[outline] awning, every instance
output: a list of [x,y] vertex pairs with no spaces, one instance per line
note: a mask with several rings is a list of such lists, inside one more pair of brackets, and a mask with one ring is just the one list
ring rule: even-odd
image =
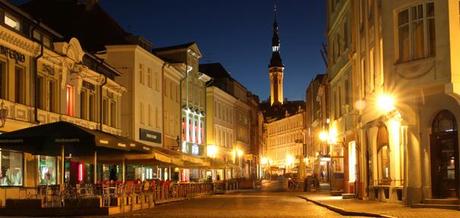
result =
[[150,153],[150,148],[136,142],[123,137],[110,134],[102,131],[88,129],[68,122],[60,121],[53,123],[45,124],[6,133],[0,134],[0,148],[21,151],[39,155],[52,155],[56,156],[61,154],[61,149],[63,145],[66,154],[71,153],[75,155],[88,155],[92,154],[96,151],[99,153]]

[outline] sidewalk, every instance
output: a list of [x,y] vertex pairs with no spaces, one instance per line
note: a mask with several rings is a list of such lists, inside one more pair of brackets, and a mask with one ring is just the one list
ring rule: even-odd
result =
[[385,217],[414,218],[427,218],[460,217],[460,211],[443,209],[425,208],[410,208],[398,203],[386,203],[382,202],[351,199],[344,199],[340,196],[330,196],[329,193],[303,193],[298,196],[314,203],[328,208],[344,215],[356,216]]

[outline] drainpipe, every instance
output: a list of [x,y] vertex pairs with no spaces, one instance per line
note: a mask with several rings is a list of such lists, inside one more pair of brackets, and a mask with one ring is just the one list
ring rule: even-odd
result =
[[[100,96],[99,100],[100,102],[99,106],[100,110],[99,124],[99,130],[102,131],[103,131],[103,104],[103,88],[107,83],[107,77],[108,76],[104,75],[104,79],[102,83],[99,88],[99,92]],[[102,59],[96,67],[96,72],[98,68],[98,67],[103,64],[104,60],[103,61]]]
[[107,77],[108,76],[104,75],[104,80],[100,86],[100,106],[99,104],[100,108],[100,131],[103,131],[103,104],[102,106],[103,102],[103,88],[107,83]]
[[37,24],[33,26],[30,33],[34,42],[36,42],[40,44],[40,53],[38,56],[34,57],[34,82],[34,122],[37,124],[41,123],[40,122],[38,119],[38,98],[41,96],[39,96],[38,77],[38,59],[40,59],[43,55],[44,48],[43,47],[43,43],[35,39],[34,40],[33,34],[34,30],[39,26],[40,22],[41,21],[37,21],[36,23]]
[[[165,126],[164,128],[165,123],[164,118],[165,109],[164,98],[165,87],[164,82],[165,82],[164,77],[165,71],[165,67],[169,67],[169,63],[168,62],[164,62],[162,66],[161,82],[162,86],[162,92],[160,93],[161,97],[162,113],[163,114],[162,119],[162,133],[161,135],[163,147],[165,146],[165,140],[164,142],[165,136],[164,138],[165,130],[164,132]],[[173,97],[171,96],[170,96],[171,98]]]

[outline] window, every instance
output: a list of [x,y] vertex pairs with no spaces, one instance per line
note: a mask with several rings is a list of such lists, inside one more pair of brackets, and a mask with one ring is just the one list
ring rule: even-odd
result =
[[366,62],[364,57],[363,57],[360,62],[361,72],[361,82],[362,92],[363,96],[365,96],[367,83],[366,78]]
[[0,61],[0,98],[2,99],[6,99],[7,87],[7,76],[6,63],[2,61]]
[[39,181],[39,185],[53,185],[57,184],[57,161],[56,157],[44,156],[39,156],[38,159]]
[[160,127],[160,123],[159,112],[158,107],[155,107],[155,124],[156,128],[159,128]]
[[38,97],[37,100],[38,109],[39,108],[43,110],[46,110],[45,105],[46,96],[44,94],[45,89],[44,85],[45,85],[43,76],[39,75],[37,81],[37,89],[36,91],[38,92],[37,97]]
[[48,98],[48,110],[52,112],[57,112],[56,105],[56,101],[58,94],[58,93],[56,90],[56,81],[54,80],[49,80],[48,83],[48,94],[47,92]]
[[8,14],[5,14],[4,19],[4,23],[12,28],[17,30],[20,31],[20,24],[17,18],[14,17]]
[[149,67],[147,70],[147,85],[150,89],[152,86],[152,79],[151,70]]
[[25,86],[25,73],[24,68],[17,66],[16,65],[15,72],[15,99],[16,103],[25,104],[25,91],[26,93]]
[[102,116],[103,120],[103,124],[108,125],[109,123],[108,119],[109,117],[109,112],[108,99],[106,98],[103,99],[102,107],[103,113],[102,112],[103,118]]
[[152,105],[148,104],[148,126],[152,126],[152,121],[151,110],[152,112],[151,106]]
[[160,80],[159,76],[159,73],[157,72],[155,72],[155,89],[156,91],[160,91],[160,83],[159,78]]
[[145,84],[144,81],[144,77],[143,64],[139,64],[139,83],[144,85]]
[[83,88],[80,94],[80,117],[83,119],[88,119],[88,114],[87,105],[88,107],[87,98],[87,91],[84,89]]
[[10,151],[6,150],[0,150],[0,186],[22,186],[23,182],[23,154],[19,152]]
[[88,119],[91,121],[95,121],[95,97],[94,93],[90,93],[88,97]]
[[168,97],[168,90],[169,84],[169,80],[166,79],[164,82],[165,89],[164,90],[164,96],[167,97]]
[[420,4],[401,11],[398,14],[398,26],[399,48],[399,61],[402,62],[433,56],[435,55],[435,29],[434,6],[434,2],[429,2],[425,4]]
[[67,85],[66,88],[66,114],[70,116],[74,116],[74,87],[71,85]]
[[110,125],[113,127],[117,127],[117,108],[116,103],[113,99],[111,102],[110,100],[110,113],[111,111]]
[[144,105],[141,101],[139,104],[140,123],[143,124],[144,124],[144,119],[145,117],[144,114],[145,116],[144,111]]
[[369,90],[370,92],[374,91],[375,83],[375,53],[374,48],[373,46],[370,50],[369,55],[369,74],[368,81],[365,82],[369,84]]

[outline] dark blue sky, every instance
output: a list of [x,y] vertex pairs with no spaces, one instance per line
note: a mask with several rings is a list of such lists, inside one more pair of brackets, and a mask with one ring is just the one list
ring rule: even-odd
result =
[[[221,62],[233,77],[244,85],[251,91],[259,96],[261,100],[266,100],[269,95],[268,65],[271,55],[271,45],[273,14],[273,0],[137,0],[133,1],[121,0],[99,0],[100,4],[128,31],[138,35],[142,35],[153,43],[155,47],[169,46],[192,41],[197,42],[203,54],[202,63]],[[284,88],[285,96],[289,99],[303,99],[306,87],[315,74],[324,72],[325,68],[320,53],[321,44],[325,38],[325,0],[278,0],[278,19],[281,42],[281,53],[285,67]],[[13,0],[13,2],[20,3],[28,0]]]
[[[150,40],[156,46],[162,47],[192,41],[197,42],[203,54],[202,63],[221,62],[234,77],[263,100],[267,98],[269,93],[268,65],[271,54],[271,45],[273,14],[273,0],[164,0],[160,1],[142,0],[131,1],[121,0],[100,0],[101,5],[128,31],[141,35]],[[306,86],[315,74],[324,72],[324,65],[319,51],[325,35],[325,0],[278,0],[278,22],[280,27],[281,47],[281,53],[285,67],[285,97],[292,99],[303,99]]]

